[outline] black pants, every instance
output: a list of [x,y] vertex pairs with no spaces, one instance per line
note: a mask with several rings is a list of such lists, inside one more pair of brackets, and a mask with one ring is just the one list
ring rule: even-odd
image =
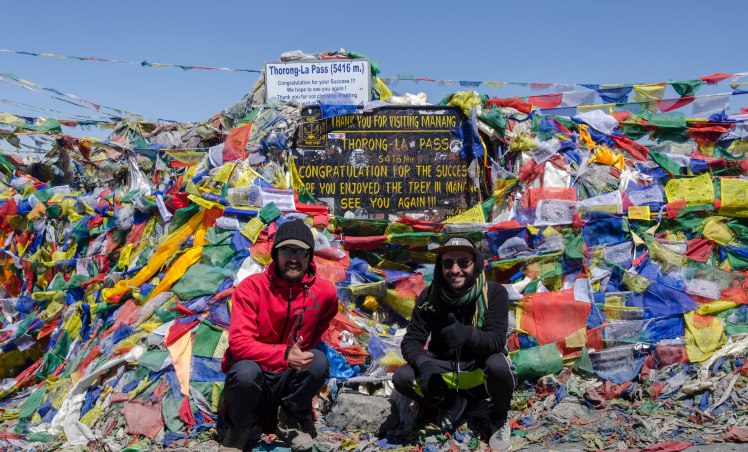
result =
[[290,369],[279,372],[263,371],[257,363],[251,360],[244,360],[234,363],[227,374],[226,385],[228,406],[227,415],[229,425],[238,429],[249,428],[259,424],[262,419],[274,419],[277,407],[282,405],[286,412],[300,419],[305,419],[311,414],[313,397],[317,395],[328,373],[328,361],[323,351],[310,350],[314,355],[312,363],[306,371],[300,372]]
[[[500,353],[491,355],[487,358],[482,368],[486,378],[486,383],[467,390],[460,389],[458,394],[464,397],[476,399],[490,398],[492,405],[492,417],[505,417],[510,408],[512,396],[515,386],[514,377],[511,368],[511,364],[506,356]],[[446,409],[454,402],[454,398],[458,393],[454,390],[440,390],[433,394],[428,392],[425,388],[421,387],[424,396],[420,396],[413,387],[413,383],[417,377],[417,370],[406,364],[397,369],[393,376],[393,383],[398,392],[412,399],[437,408]],[[444,373],[450,373],[454,370],[450,367],[439,366],[444,368]],[[467,371],[474,370],[470,368],[461,369]]]

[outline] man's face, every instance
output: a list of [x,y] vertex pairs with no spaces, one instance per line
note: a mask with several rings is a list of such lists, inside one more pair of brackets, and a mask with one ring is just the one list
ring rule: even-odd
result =
[[441,254],[442,276],[452,291],[457,291],[462,290],[473,272],[474,262],[474,254],[464,251],[449,251]]
[[296,282],[301,281],[306,273],[309,266],[311,250],[306,250],[293,245],[289,245],[278,248],[278,258],[276,264],[279,275],[282,279],[292,282]]

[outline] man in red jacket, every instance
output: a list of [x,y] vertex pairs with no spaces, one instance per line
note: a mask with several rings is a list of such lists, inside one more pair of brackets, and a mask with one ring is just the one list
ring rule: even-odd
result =
[[273,261],[263,273],[250,276],[239,284],[233,296],[228,348],[223,359],[222,367],[227,376],[226,385],[228,408],[227,413],[228,431],[222,443],[221,450],[242,450],[262,435],[261,419],[274,416],[279,406],[277,433],[294,452],[312,450],[314,429],[311,419],[313,397],[317,394],[328,373],[328,364],[325,354],[315,348],[320,338],[337,312],[337,292],[332,282],[316,278],[313,259],[314,241],[312,233],[301,219],[283,222],[276,232],[271,253]]

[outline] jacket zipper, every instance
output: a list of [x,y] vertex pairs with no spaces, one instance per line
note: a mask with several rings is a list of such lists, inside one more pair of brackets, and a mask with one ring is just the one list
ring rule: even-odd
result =
[[287,327],[290,316],[291,309],[292,293],[292,289],[293,288],[289,287],[289,292],[287,308],[287,313],[286,318],[284,321],[284,323],[281,335],[280,335],[278,344],[282,344],[284,341],[285,332]]

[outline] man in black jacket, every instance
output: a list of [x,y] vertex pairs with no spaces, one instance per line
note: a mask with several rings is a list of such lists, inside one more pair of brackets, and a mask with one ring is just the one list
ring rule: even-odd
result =
[[[511,451],[510,432],[507,416],[515,383],[510,364],[505,354],[505,343],[508,324],[508,297],[505,288],[496,282],[487,282],[483,270],[483,258],[471,240],[465,237],[451,237],[437,249],[437,257],[432,284],[420,294],[401,346],[403,356],[407,362],[396,371],[393,377],[394,386],[400,393],[438,409],[444,430],[452,430],[464,413],[468,399],[491,399],[491,435],[488,445],[494,450]],[[427,350],[423,350],[430,334]]]

